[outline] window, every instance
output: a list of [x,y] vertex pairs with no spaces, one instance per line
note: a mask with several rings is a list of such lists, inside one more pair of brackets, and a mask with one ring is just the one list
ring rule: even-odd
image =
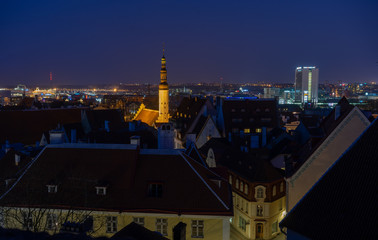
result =
[[244,129],[244,133],[246,134],[250,133],[250,129],[249,128],[245,128],[247,129]]
[[96,194],[99,195],[106,195],[106,187],[96,187]]
[[237,178],[236,181],[235,185],[236,189],[239,189],[239,180]]
[[107,219],[106,223],[107,225],[106,232],[108,233],[112,233],[117,232],[117,217],[115,216],[108,216]]
[[243,230],[244,231],[246,231],[246,220],[240,216],[239,217],[239,228]]
[[248,190],[249,192],[248,188],[248,184],[245,184],[245,186],[244,193],[248,195]]
[[273,188],[272,193],[274,197],[276,194],[276,186],[273,186]]
[[149,184],[148,189],[148,196],[151,197],[162,197],[162,193],[163,189],[162,190],[163,185],[160,183],[151,183],[153,184]]
[[192,220],[192,237],[195,238],[203,238],[204,236],[204,221],[202,220]]
[[133,219],[133,223],[134,222],[142,226],[144,226],[144,218],[142,217],[134,217]]
[[257,198],[264,198],[264,189],[262,188],[258,188],[257,191]]
[[257,211],[256,215],[259,216],[263,216],[263,206],[259,205],[257,205]]
[[32,230],[33,226],[33,219],[31,215],[25,213],[24,216],[23,228],[26,230]]
[[167,219],[159,218],[157,218],[156,221],[156,231],[160,233],[164,236],[168,235],[167,234],[167,225],[168,227]]
[[47,187],[48,193],[56,193],[57,191],[57,185],[46,185]]
[[262,132],[261,128],[256,128],[256,133],[261,133]]
[[273,223],[272,226],[272,234],[276,233],[278,230],[278,222],[277,221]]
[[284,189],[283,183],[282,181],[280,184],[280,192],[283,192],[283,187]]
[[233,185],[232,184],[232,175],[230,175],[229,178],[229,184]]
[[240,183],[240,191],[243,191],[244,189],[244,184],[242,180]]
[[47,214],[46,219],[46,228],[50,230],[56,229],[58,224],[57,219],[57,215],[55,214]]

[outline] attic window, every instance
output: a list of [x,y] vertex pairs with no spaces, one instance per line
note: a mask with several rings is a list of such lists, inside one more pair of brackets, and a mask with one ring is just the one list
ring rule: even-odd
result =
[[106,195],[106,192],[107,188],[105,187],[96,187],[96,194],[99,195]]
[[47,185],[46,184],[48,193],[56,193],[57,191],[57,185]]
[[162,183],[150,183],[148,186],[148,196],[151,197],[155,197],[159,198],[162,197],[163,185]]

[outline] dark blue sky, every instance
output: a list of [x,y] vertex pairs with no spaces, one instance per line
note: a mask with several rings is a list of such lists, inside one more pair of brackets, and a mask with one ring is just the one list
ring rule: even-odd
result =
[[114,1],[110,0],[96,1],[73,0],[51,1],[22,1],[10,0],[0,2],[0,85],[15,85],[20,82],[29,85],[49,83],[49,71],[54,71],[54,80],[57,84],[126,83],[158,83],[162,42],[166,43],[166,52],[169,83],[190,82],[216,82],[221,75],[225,82],[294,82],[294,67],[302,65],[317,65],[320,69],[320,82],[333,81],[353,82],[358,81],[378,81],[378,0],[299,1],[285,0],[211,1],[171,1],[167,0],[159,1]]

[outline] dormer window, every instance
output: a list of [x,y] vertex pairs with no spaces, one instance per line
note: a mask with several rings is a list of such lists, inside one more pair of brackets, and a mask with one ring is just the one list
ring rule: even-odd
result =
[[148,186],[148,196],[151,197],[158,197],[158,198],[162,197],[163,188],[163,184],[159,183],[150,183]]
[[96,194],[99,195],[106,195],[106,192],[107,188],[103,186],[101,187],[97,186],[99,187],[96,187]]
[[255,190],[255,197],[257,201],[263,201],[266,197],[266,187],[265,187],[261,185],[260,185],[256,187]]
[[47,189],[48,193],[56,193],[57,191],[57,185],[47,185]]

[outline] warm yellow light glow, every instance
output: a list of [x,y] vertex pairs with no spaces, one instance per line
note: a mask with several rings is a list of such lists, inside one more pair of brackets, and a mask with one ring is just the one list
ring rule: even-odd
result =
[[262,129],[261,131],[261,128],[257,128],[256,131],[256,133],[261,133]]
[[117,92],[117,90],[118,89],[114,88],[114,92]]
[[250,133],[250,129],[249,128],[245,128],[247,129],[244,129],[244,133]]

